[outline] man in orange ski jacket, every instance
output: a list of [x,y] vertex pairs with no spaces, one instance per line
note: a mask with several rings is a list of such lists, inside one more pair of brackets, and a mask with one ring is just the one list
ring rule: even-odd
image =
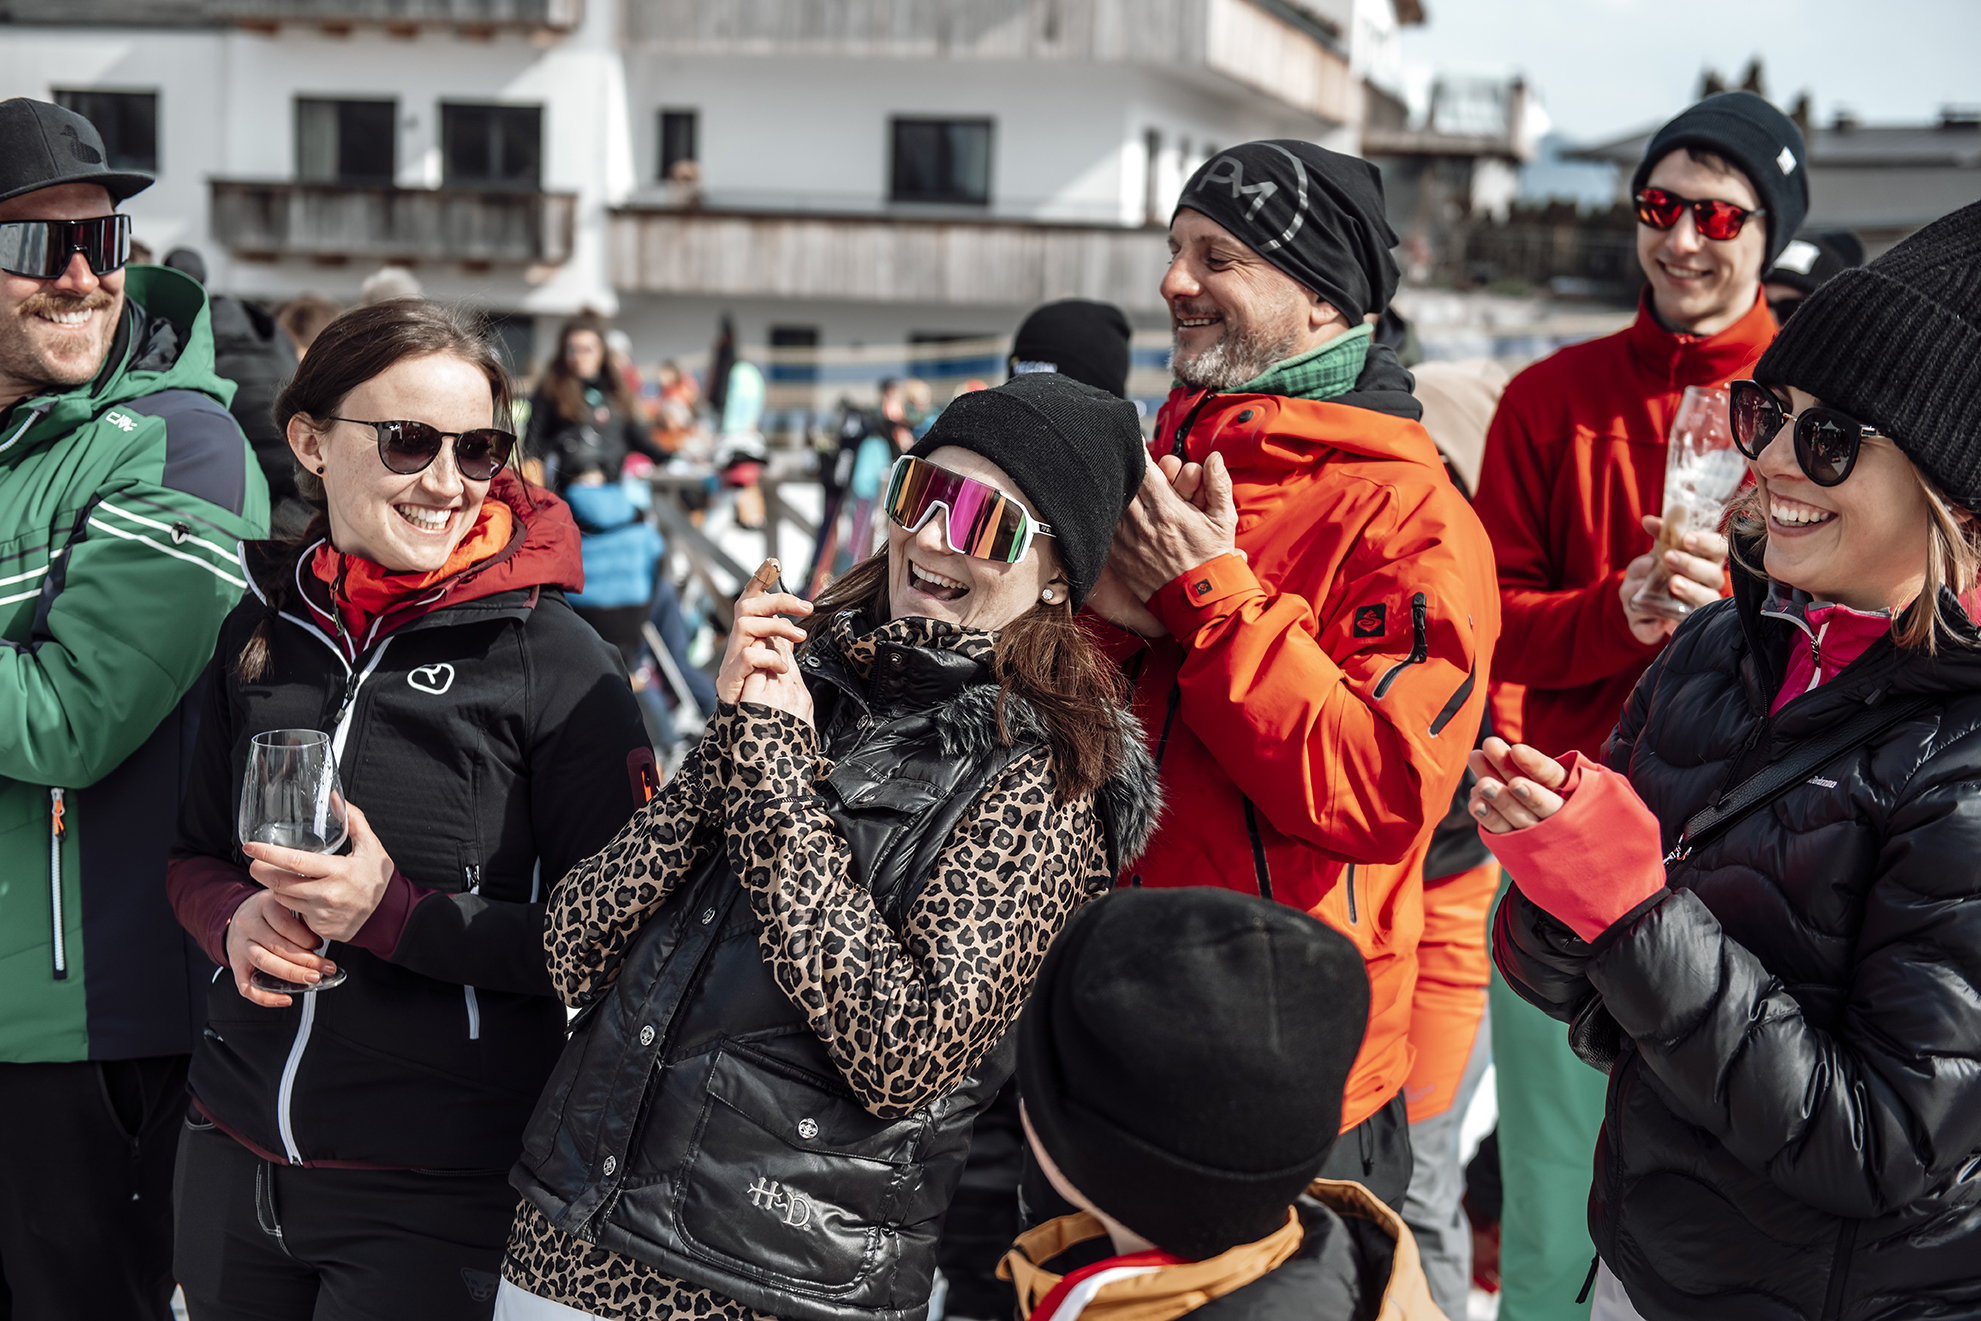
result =
[[1170,803],[1153,842],[1121,883],[1150,887],[1212,884],[1265,896],[1315,914],[1349,936],[1363,953],[1373,989],[1367,1035],[1345,1090],[1342,1138],[1324,1176],[1354,1179],[1400,1208],[1412,1166],[1402,1090],[1414,1057],[1408,1035],[1423,907],[1422,865],[1431,830],[1446,812],[1479,726],[1500,612],[1488,539],[1421,426],[1409,375],[1371,337],[1369,324],[1398,283],[1377,171],[1365,162],[1291,140],[1251,143],[1217,154],[1187,184],[1170,227],[1172,262],[1162,286],[1176,332],[1172,369],[1179,383],[1160,413],[1148,478],[1120,528],[1095,609],[1115,626],[1098,625],[1131,682]]

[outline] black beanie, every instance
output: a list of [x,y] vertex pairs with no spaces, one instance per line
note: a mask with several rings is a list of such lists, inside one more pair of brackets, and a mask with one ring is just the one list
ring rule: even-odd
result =
[[1348,938],[1297,909],[1215,887],[1114,891],[1080,912],[1050,949],[1019,1025],[1018,1077],[1026,1111],[1043,1149],[1075,1188],[1107,1214],[1162,1249],[1200,1261],[1279,1229],[1294,1198],[1319,1173],[1338,1137],[1346,1080],[1366,1030],[1371,995],[1363,958]]
[[1056,372],[1124,399],[1130,366],[1130,328],[1124,313],[1113,304],[1077,299],[1068,299],[1040,306],[1027,315],[1017,330],[1007,364],[1008,376]]
[[961,395],[943,409],[930,429],[908,453],[922,458],[947,445],[973,451],[1001,467],[1052,530],[1053,543],[1071,588],[1072,608],[1078,610],[1100,574],[1110,551],[1115,527],[1142,482],[1147,454],[1136,409],[1128,402],[1055,372],[1019,375],[997,387]]
[[1802,224],[1808,208],[1806,153],[1803,137],[1793,121],[1758,94],[1734,90],[1707,97],[1666,123],[1652,138],[1631,182],[1632,196],[1642,189],[1654,167],[1672,151],[1688,146],[1702,147],[1724,157],[1741,170],[1759,197],[1767,225],[1768,244],[1762,267],[1769,268]]
[[1253,141],[1218,153],[1197,170],[1182,190],[1176,210],[1193,209],[1209,217],[1278,269],[1334,306],[1355,327],[1366,313],[1384,311],[1401,277],[1390,250],[1400,241],[1387,222],[1381,172],[1370,162],[1291,139]]
[[1863,247],[1856,235],[1848,230],[1804,231],[1789,243],[1762,276],[1763,284],[1782,284],[1795,289],[1805,297],[1842,271],[1863,264]]
[[1981,201],[1932,222],[1866,266],[1843,271],[1808,297],[1753,369],[1755,380],[1796,387],[1880,430],[1952,498],[1971,508],[1981,508]]

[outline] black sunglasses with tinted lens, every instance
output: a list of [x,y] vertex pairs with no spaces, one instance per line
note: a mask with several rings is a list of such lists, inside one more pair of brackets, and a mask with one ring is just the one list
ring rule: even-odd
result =
[[118,214],[82,220],[29,220],[0,222],[0,270],[33,279],[50,280],[61,278],[76,251],[82,252],[92,272],[101,277],[124,267],[130,252],[130,216]]
[[409,476],[427,469],[438,456],[445,441],[453,438],[456,465],[466,479],[489,482],[507,462],[516,442],[513,433],[490,427],[458,433],[444,433],[426,423],[402,420],[366,421],[332,416],[331,421],[371,427],[375,430],[380,459],[391,472]]
[[[1815,484],[1829,488],[1840,484],[1850,475],[1864,439],[1878,434],[1878,429],[1836,409],[1817,404],[1795,416],[1793,438],[1795,457],[1804,474]],[[1788,420],[1789,414],[1774,392],[1751,379],[1731,382],[1729,420],[1735,444],[1751,460],[1757,460]]]

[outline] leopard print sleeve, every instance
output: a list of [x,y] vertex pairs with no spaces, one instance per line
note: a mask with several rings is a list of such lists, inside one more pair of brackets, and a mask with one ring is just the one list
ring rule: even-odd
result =
[[569,1007],[580,1008],[601,996],[617,978],[622,957],[648,916],[721,846],[721,795],[735,708],[723,708],[674,775],[602,850],[575,866],[555,889],[546,908],[545,945],[553,987]]
[[740,711],[728,769],[727,848],[760,922],[763,953],[783,993],[801,1009],[863,1106],[882,1119],[902,1116],[956,1087],[1013,1026],[1051,942],[1078,908],[1110,884],[1103,835],[1089,798],[1058,805],[1046,748],[1018,756],[950,837],[897,937],[851,874],[851,851],[813,787],[815,736],[810,724],[768,707],[747,705]]

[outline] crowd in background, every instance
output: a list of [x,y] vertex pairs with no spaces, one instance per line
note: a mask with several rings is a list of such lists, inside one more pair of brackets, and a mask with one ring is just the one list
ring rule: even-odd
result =
[[[1631,324],[1525,367],[1429,362],[1390,303],[1401,280],[1376,168],[1291,139],[1234,145],[1195,171],[1169,224],[1173,389],[1149,428],[1127,396],[1130,327],[1118,308],[1074,299],[1035,308],[1014,330],[1007,377],[937,402],[925,381],[893,379],[814,440],[823,511],[808,566],[767,561],[733,591],[672,575],[663,527],[763,526],[767,384],[724,322],[703,379],[666,362],[648,379],[606,318],[571,317],[530,382],[516,382],[483,328],[385,267],[349,310],[310,295],[275,309],[208,291],[198,253],[135,262],[120,202],[152,181],[107,167],[89,121],[45,102],[0,102],[0,585],[0,831],[0,1317],[164,1316],[176,1287],[192,1317],[1036,1321],[1465,1316],[1473,1287],[1498,1293],[1505,1321],[1948,1317],[1972,1314],[1981,1155],[1975,797],[1981,497],[1981,202],[1940,219],[1868,264],[1852,235],[1807,232],[1807,150],[1796,124],[1756,94],[1708,96],[1655,133],[1632,179],[1644,289]],[[1460,1131],[1492,1062],[1499,1127],[1473,1154]]]

